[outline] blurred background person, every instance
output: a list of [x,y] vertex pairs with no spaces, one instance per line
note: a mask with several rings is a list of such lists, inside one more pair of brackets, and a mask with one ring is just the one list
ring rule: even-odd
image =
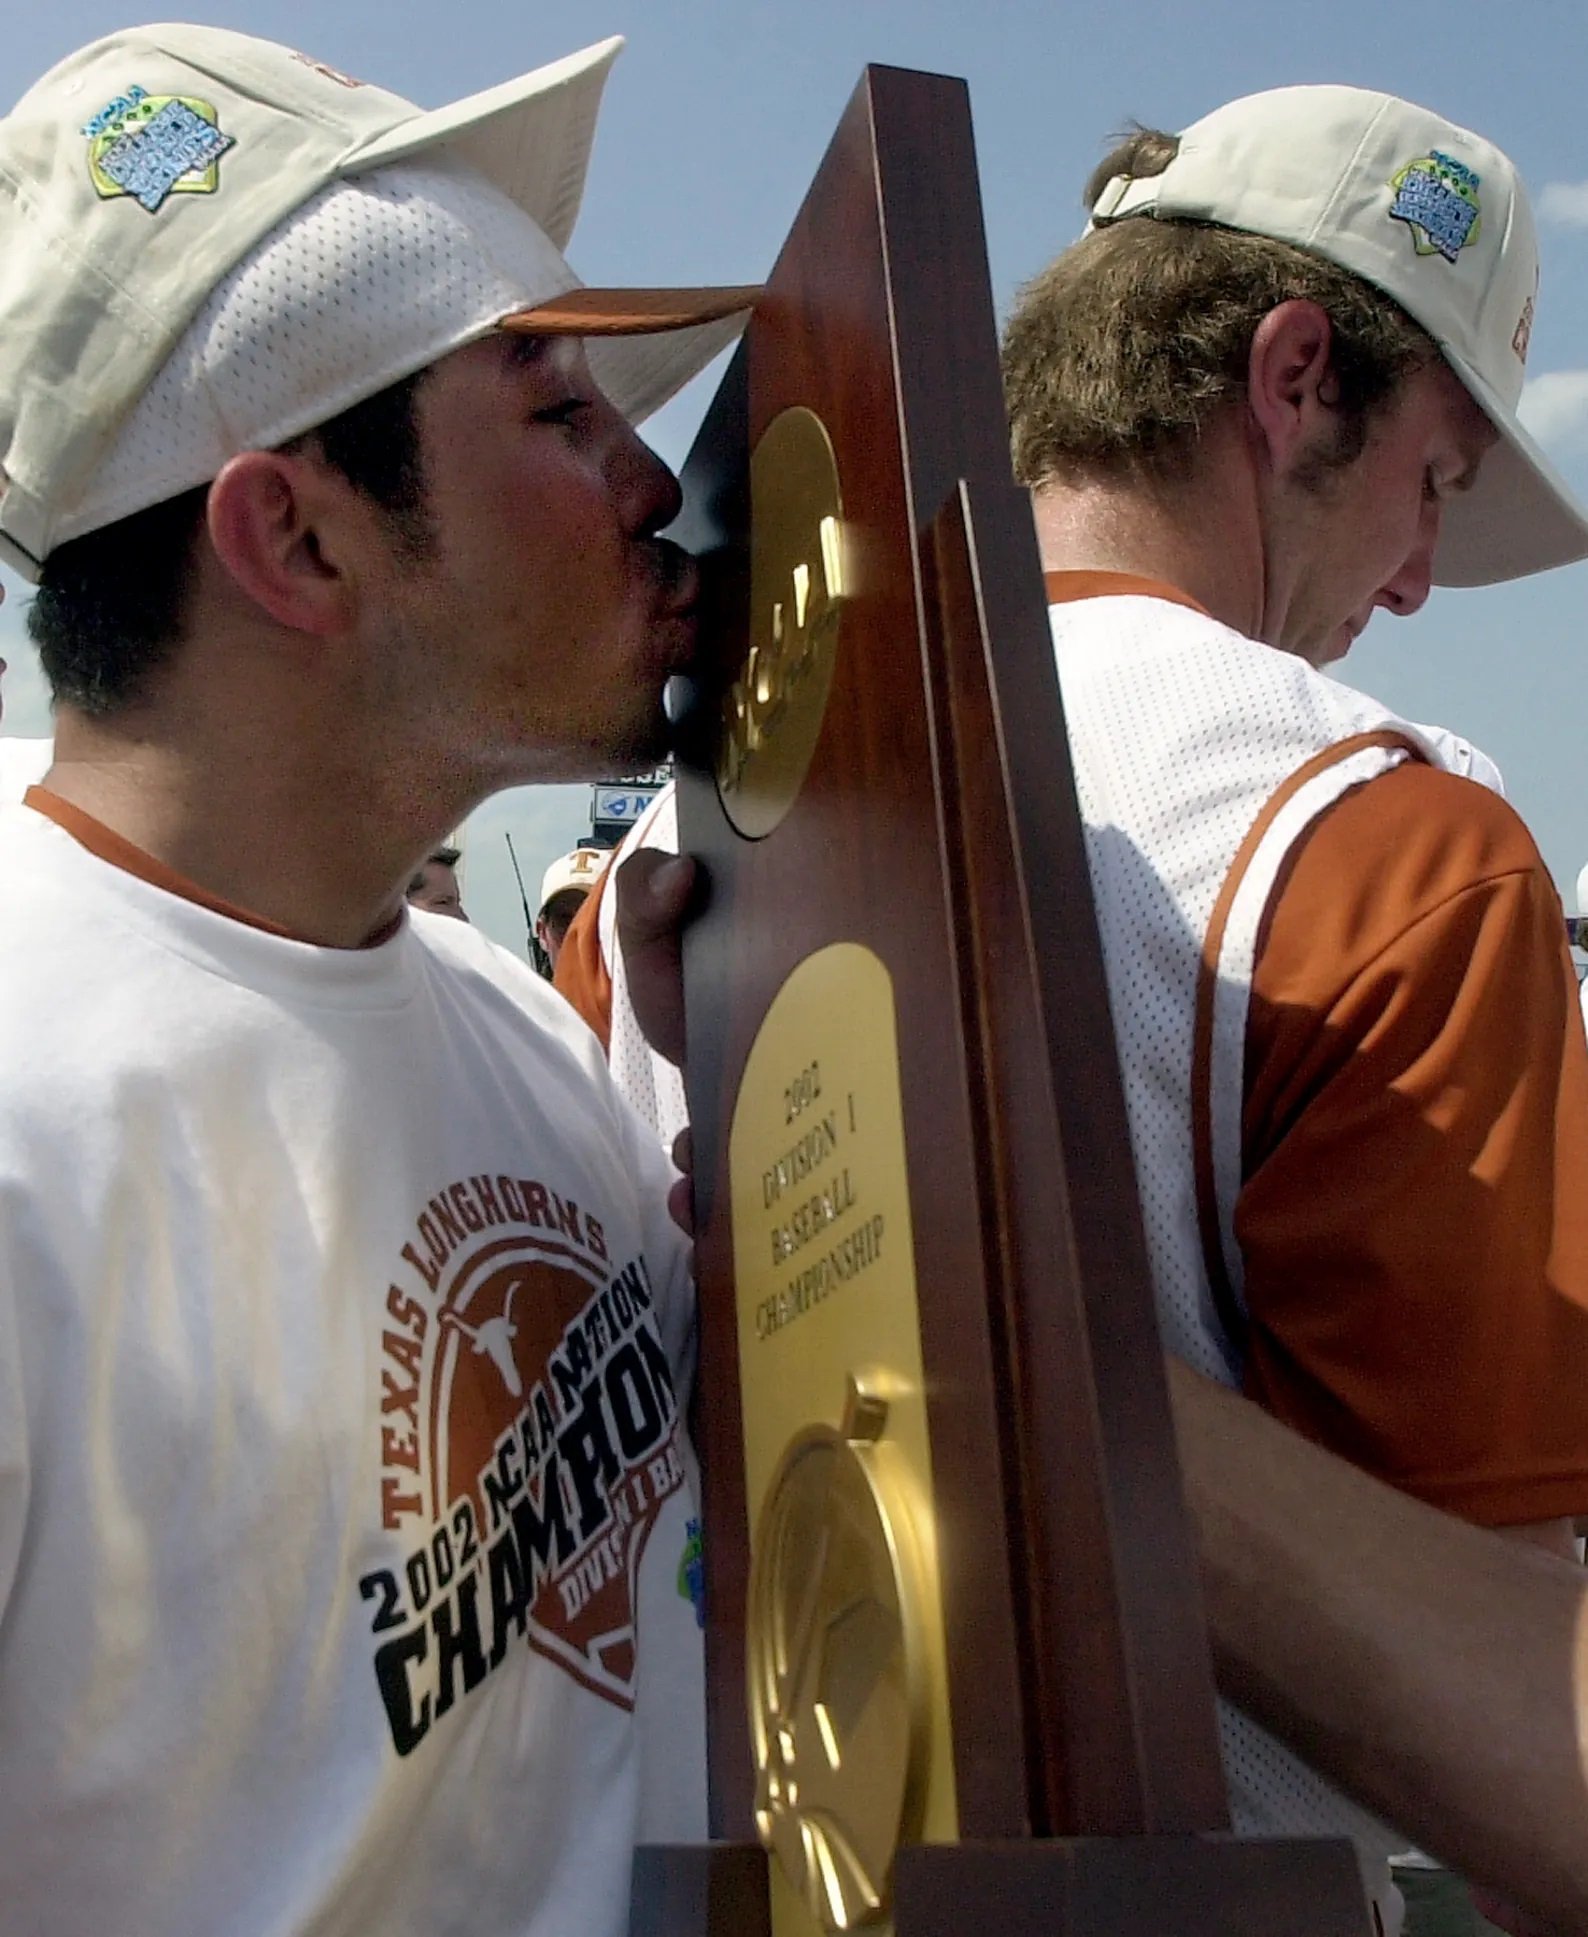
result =
[[405,896],[410,906],[429,912],[453,917],[465,922],[469,919],[462,903],[456,869],[462,853],[458,847],[446,845],[433,852],[409,882]]
[[600,878],[610,857],[610,851],[588,847],[578,847],[553,861],[544,874],[534,931],[536,940],[546,959],[548,976],[554,972],[571,922]]
[[581,1014],[607,1050],[610,1068],[619,1090],[655,1132],[664,1149],[672,1152],[677,1135],[688,1125],[688,1111],[681,1071],[646,1040],[628,993],[628,977],[617,929],[616,875],[631,855],[648,847],[675,856],[679,847],[675,786],[669,782],[624,838],[593,892],[587,896],[570,927],[556,966],[555,986]]

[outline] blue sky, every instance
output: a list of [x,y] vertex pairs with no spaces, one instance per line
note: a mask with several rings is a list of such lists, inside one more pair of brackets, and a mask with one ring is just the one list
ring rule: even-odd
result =
[[[1544,269],[1525,412],[1570,481],[1588,500],[1588,145],[1581,103],[1588,62],[1588,7],[1583,0],[1513,0],[1513,4],[1279,6],[1268,0],[1083,7],[1054,0],[551,0],[529,7],[465,0],[425,9],[355,0],[212,0],[192,17],[285,40],[333,64],[434,106],[617,31],[629,38],[609,88],[573,261],[589,280],[750,281],[767,271],[864,63],[924,67],[968,78],[976,121],[993,283],[1001,314],[1017,286],[1078,233],[1080,186],[1109,136],[1131,117],[1174,129],[1242,92],[1300,81],[1342,81],[1400,92],[1485,133],[1518,161],[1540,212]],[[1588,731],[1588,564],[1515,585],[1437,594],[1415,620],[1380,619],[1350,657],[1346,676],[1411,716],[1454,726],[1496,758],[1567,899],[1588,849]],[[521,945],[523,925],[501,835],[510,827],[529,880],[587,824],[588,788],[518,789],[483,808],[469,830],[470,909],[498,939]],[[65,52],[134,18],[125,6],[65,0],[11,12],[6,44],[8,83],[18,90]],[[0,616],[8,734],[48,731],[42,691],[21,632],[22,587],[12,580]],[[709,389],[699,383],[652,422],[648,435],[670,462],[682,461]]]

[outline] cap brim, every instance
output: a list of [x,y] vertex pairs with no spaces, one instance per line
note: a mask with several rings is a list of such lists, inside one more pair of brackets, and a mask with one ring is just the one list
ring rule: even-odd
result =
[[501,319],[499,328],[525,334],[578,336],[585,339],[592,373],[604,394],[627,419],[636,424],[658,409],[739,335],[761,292],[757,285],[689,289],[611,289],[576,287],[553,299]]
[[[417,114],[344,158],[346,174],[444,152],[480,172],[527,212],[560,251],[565,250],[578,212],[602,89],[623,41],[615,37],[437,111]],[[756,287],[724,289],[576,290],[505,319],[503,327],[543,334],[574,334],[588,339],[591,370],[606,395],[631,422],[638,423],[660,407],[736,338],[760,292]]]
[[1478,586],[1530,575],[1588,557],[1588,516],[1538,444],[1486,381],[1461,357],[1442,344],[1446,360],[1498,432],[1498,441],[1484,456],[1473,488],[1451,499],[1445,509],[1432,573],[1436,585]]
[[674,331],[743,315],[756,305],[763,291],[759,285],[698,288],[643,288],[603,289],[581,285],[525,310],[503,317],[500,328],[535,335],[630,336]]
[[529,213],[559,250],[566,249],[579,210],[603,87],[624,41],[616,36],[516,78],[433,111],[418,113],[345,155],[340,170],[347,175],[443,151],[483,174]]

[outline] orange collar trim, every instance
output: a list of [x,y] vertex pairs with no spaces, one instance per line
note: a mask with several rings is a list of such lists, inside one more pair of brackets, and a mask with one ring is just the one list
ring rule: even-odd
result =
[[[239,923],[280,938],[315,945],[308,938],[209,892],[135,845],[90,814],[40,785],[33,785],[24,793],[24,803],[51,821],[98,858],[159,889]],[[400,911],[359,946],[373,948],[391,937],[403,919]]]
[[1205,616],[1211,616],[1201,604],[1183,591],[1164,582],[1143,576],[1106,570],[1061,570],[1044,573],[1044,583],[1049,604],[1070,603],[1098,598],[1128,596],[1149,597],[1188,608]]

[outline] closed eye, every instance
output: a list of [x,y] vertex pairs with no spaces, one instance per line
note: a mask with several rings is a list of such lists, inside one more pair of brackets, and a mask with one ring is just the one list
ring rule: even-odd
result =
[[533,422],[557,425],[572,425],[578,423],[592,408],[591,400],[581,397],[569,397],[554,404],[537,409],[532,414]]

